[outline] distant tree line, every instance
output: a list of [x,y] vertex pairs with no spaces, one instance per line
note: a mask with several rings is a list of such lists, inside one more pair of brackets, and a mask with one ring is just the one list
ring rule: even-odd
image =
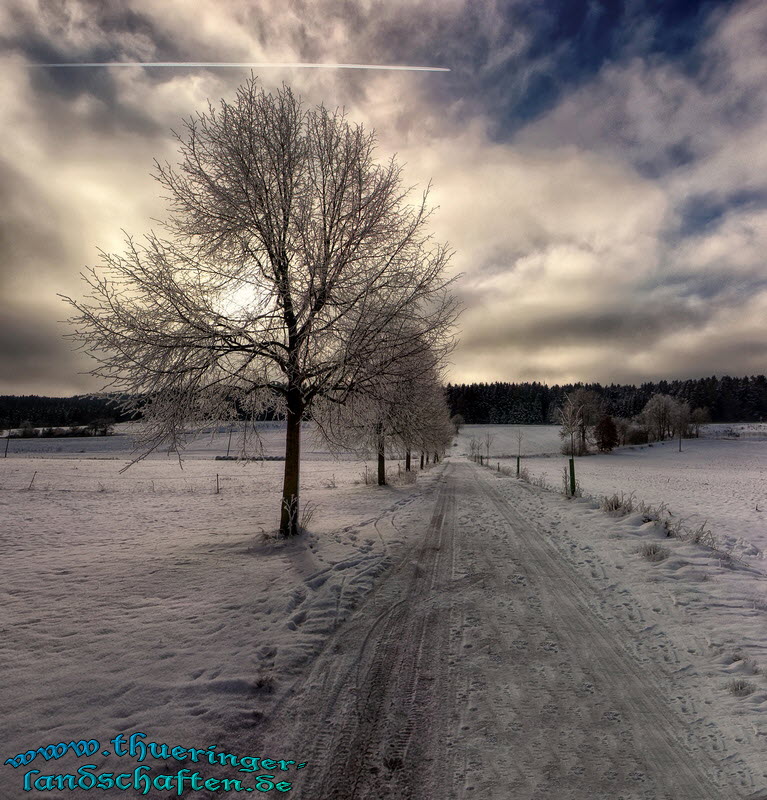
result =
[[666,395],[688,405],[690,409],[707,408],[712,422],[755,422],[767,420],[767,378],[763,375],[738,378],[729,376],[645,383],[639,386],[611,384],[603,387],[600,383],[556,385],[550,387],[541,383],[494,383],[448,384],[445,391],[451,415],[459,415],[466,424],[560,424],[559,410],[563,407],[567,396],[579,389],[595,393],[602,402],[603,414],[626,419],[633,419],[642,412],[654,395]]
[[127,421],[131,417],[123,413],[109,399],[90,396],[77,396],[66,398],[31,395],[15,396],[0,396],[0,429],[12,429],[50,427],[66,428],[73,427],[88,426],[95,421],[108,419],[117,422]]
[[690,408],[688,401],[665,394],[655,393],[639,413],[632,417],[611,416],[607,409],[607,401],[592,390],[577,388],[565,396],[564,402],[557,412],[561,426],[560,435],[563,440],[562,453],[569,455],[582,456],[594,451],[594,446],[600,452],[609,452],[619,445],[636,445],[677,438],[681,452],[682,439],[699,436],[701,427],[711,422],[710,411],[705,407]]
[[[32,395],[14,396],[0,396],[0,430],[30,428],[72,428],[92,426],[96,421],[109,420],[114,423],[126,422],[141,417],[140,411],[125,411],[119,406],[124,398],[118,395],[102,396],[83,395],[70,397],[52,397]],[[258,419],[265,420],[281,419],[281,415],[275,409],[266,409],[258,415]],[[249,418],[246,412],[235,404],[237,417],[243,420]]]

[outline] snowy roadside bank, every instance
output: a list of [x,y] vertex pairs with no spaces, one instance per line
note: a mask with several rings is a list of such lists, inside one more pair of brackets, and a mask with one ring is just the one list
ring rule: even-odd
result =
[[[514,501],[520,514],[537,521],[541,532],[577,570],[602,585],[601,598],[591,611],[604,619],[621,619],[634,636],[636,658],[662,660],[668,675],[685,688],[673,701],[688,718],[691,732],[704,731],[713,720],[721,734],[711,741],[711,750],[731,753],[736,765],[742,761],[742,773],[767,777],[763,759],[767,728],[767,577],[755,568],[726,563],[701,546],[666,537],[664,528],[637,512],[621,518],[608,515],[587,499],[568,500],[555,492],[546,491],[487,469],[499,491]],[[656,545],[650,551],[662,548],[660,560],[653,561],[642,555],[644,545]]]

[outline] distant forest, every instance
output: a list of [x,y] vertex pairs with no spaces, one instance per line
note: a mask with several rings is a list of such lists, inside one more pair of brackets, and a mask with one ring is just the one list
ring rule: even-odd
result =
[[[38,427],[59,427],[86,426],[97,420],[111,420],[118,423],[128,421],[136,417],[121,412],[113,400],[120,399],[118,395],[99,397],[83,395],[66,398],[31,395],[15,396],[0,396],[0,429],[17,428],[27,425]],[[264,411],[259,419],[269,420],[277,418],[273,412]]]
[[643,383],[639,386],[611,384],[607,387],[597,383],[546,386],[540,383],[496,383],[448,384],[446,388],[447,401],[452,415],[460,414],[467,424],[542,424],[558,422],[556,413],[566,394],[579,387],[596,392],[605,400],[607,413],[617,417],[631,418],[640,413],[653,394],[667,394],[681,401],[687,401],[691,409],[708,408],[712,422],[754,422],[767,420],[767,380],[764,375],[740,378],[720,377]]
[[[767,420],[767,377],[761,375],[741,378],[715,377],[668,382],[644,383],[639,386],[591,383],[547,386],[540,383],[500,383],[448,384],[445,390],[451,415],[460,414],[467,424],[544,424],[557,422],[556,413],[566,394],[577,388],[593,390],[605,399],[607,412],[614,416],[630,418],[638,414],[654,394],[666,394],[689,403],[690,408],[708,408],[713,422],[751,422]],[[64,426],[87,425],[97,419],[112,419],[118,423],[130,418],[123,414],[108,399],[89,396],[62,398],[26,395],[22,396],[0,396],[0,429],[21,427],[25,423],[35,426]],[[270,413],[264,418],[274,418]]]
[[21,428],[25,423],[36,427],[51,426],[63,427],[68,426],[83,426],[100,419],[111,419],[117,422],[126,421],[130,417],[119,413],[118,409],[106,398],[97,398],[90,396],[77,396],[65,398],[31,395],[15,396],[0,396],[0,429]]

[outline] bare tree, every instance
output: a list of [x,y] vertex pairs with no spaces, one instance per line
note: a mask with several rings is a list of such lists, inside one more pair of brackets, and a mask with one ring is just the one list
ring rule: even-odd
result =
[[350,450],[367,456],[371,451],[376,454],[378,465],[378,485],[386,485],[386,454],[392,450],[406,453],[406,470],[409,471],[411,451],[418,446],[422,451],[434,452],[443,448],[443,430],[448,430],[450,440],[454,430],[450,421],[439,372],[449,351],[449,346],[429,350],[413,343],[417,338],[416,333],[409,337],[403,338],[400,357],[388,370],[380,372],[378,380],[359,392],[351,392],[344,404],[320,401],[314,411],[314,417],[321,429],[326,441],[339,450]]
[[668,436],[672,435],[673,425],[673,417],[676,401],[672,396],[664,394],[654,394],[647,403],[639,416],[640,421],[646,425],[652,437],[659,441],[663,441]]
[[[307,110],[286,86],[274,95],[265,93],[252,78],[239,88],[235,99],[187,120],[182,134],[177,134],[181,158],[178,167],[156,163],[156,178],[165,189],[171,210],[164,239],[152,232],[141,246],[129,238],[124,255],[102,253],[102,264],[84,275],[92,294],[83,302],[65,298],[77,311],[75,336],[99,362],[91,373],[105,379],[108,388],[144,398],[145,433],[139,458],[161,445],[180,451],[188,425],[245,414],[253,421],[266,407],[283,412],[287,425],[280,529],[284,536],[298,533],[301,421],[309,415],[317,398],[338,403],[375,386],[381,374],[401,357],[401,337],[419,332],[414,346],[429,348],[448,337],[458,311],[444,272],[450,255],[446,246],[434,244],[426,231],[430,213],[426,193],[411,205],[395,160],[379,166],[374,160],[375,135],[322,106]],[[129,411],[139,403],[128,399],[123,407]]]
[[710,423],[711,419],[708,409],[703,407],[697,407],[691,413],[691,423],[695,431],[695,438],[699,437],[701,427]]
[[674,401],[671,413],[671,422],[674,434],[678,440],[679,453],[682,449],[682,438],[688,436],[689,432],[691,417],[691,411],[688,402],[675,400]]
[[579,454],[576,444],[576,438],[580,445],[580,433],[582,429],[583,421],[582,406],[577,403],[575,396],[567,395],[559,412],[559,415],[561,424],[560,437],[565,440],[569,438],[569,444],[566,440],[563,446],[563,452],[571,456]]
[[490,448],[493,441],[494,437],[490,432],[486,432],[483,437],[482,442],[484,446],[486,454],[486,458],[489,464],[490,452]]
[[588,452],[591,432],[603,414],[603,401],[595,391],[582,388],[577,388],[568,395],[574,405],[580,409],[580,420],[578,433],[579,443],[578,454],[582,455]]
[[618,443],[621,445],[626,445],[628,432],[631,426],[631,420],[623,417],[615,417],[614,420],[618,436]]

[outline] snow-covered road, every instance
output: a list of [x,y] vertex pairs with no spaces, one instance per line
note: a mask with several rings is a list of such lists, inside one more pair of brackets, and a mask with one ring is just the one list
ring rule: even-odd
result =
[[515,481],[499,482],[493,473],[460,459],[447,465],[435,490],[432,520],[375,588],[359,611],[331,637],[309,671],[276,710],[251,751],[298,751],[311,763],[294,788],[294,797],[328,800],[486,798],[502,800],[715,800],[753,796],[754,783],[733,753],[723,754],[714,719],[702,723],[696,708],[707,700],[691,696],[682,676],[677,678],[662,652],[642,650],[620,616],[606,612],[604,575],[588,577],[543,535],[534,517],[536,494]]

